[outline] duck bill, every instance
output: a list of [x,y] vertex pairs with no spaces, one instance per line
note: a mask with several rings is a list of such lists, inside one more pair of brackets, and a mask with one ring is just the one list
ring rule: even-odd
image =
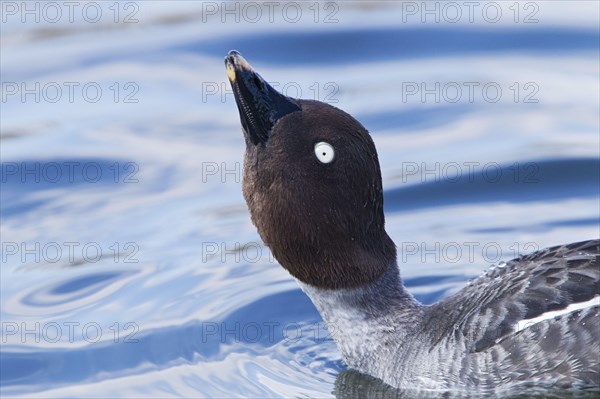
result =
[[225,60],[227,74],[233,90],[239,113],[241,123],[246,139],[255,145],[264,144],[268,141],[271,130],[275,123],[282,117],[290,113],[300,110],[295,100],[279,93],[271,86],[257,73],[253,69],[237,51],[231,50]]

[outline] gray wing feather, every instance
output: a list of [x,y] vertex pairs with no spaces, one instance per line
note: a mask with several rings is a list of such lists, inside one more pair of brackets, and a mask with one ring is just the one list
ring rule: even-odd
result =
[[501,366],[494,368],[498,373],[488,373],[490,385],[510,381],[524,381],[538,373],[554,379],[564,376],[567,380],[596,381],[600,378],[600,306],[595,306],[530,325],[516,332],[518,322],[530,320],[547,312],[565,309],[570,305],[588,301],[600,295],[600,240],[590,240],[546,249],[510,261],[505,266],[492,269],[455,294],[433,305],[422,325],[422,334],[427,334],[431,340],[430,352],[439,351],[443,347],[449,353],[457,350],[466,354],[461,364],[448,365],[458,374],[475,376],[478,367],[489,368],[485,363],[490,362]]
[[[429,354],[439,359],[446,373],[475,386],[497,386],[502,384],[535,381],[556,384],[600,385],[600,306],[592,306],[527,326],[527,321],[548,312],[565,309],[570,305],[588,301],[600,295],[600,240],[590,240],[546,249],[510,261],[505,266],[492,269],[455,294],[431,306],[420,326],[420,334],[429,337]],[[515,329],[521,320],[525,326],[520,332]]]
[[[475,352],[486,350],[497,343],[499,339],[516,333],[515,327],[519,321],[532,319],[546,312],[564,309],[572,304],[588,301],[600,294],[600,240],[592,240],[548,248],[510,261],[503,267],[497,267],[492,269],[459,292],[434,305],[440,308],[432,312],[445,319],[445,323],[435,320],[437,327],[444,326],[464,335],[470,343],[468,350]],[[443,339],[449,333],[438,327],[439,340]]]

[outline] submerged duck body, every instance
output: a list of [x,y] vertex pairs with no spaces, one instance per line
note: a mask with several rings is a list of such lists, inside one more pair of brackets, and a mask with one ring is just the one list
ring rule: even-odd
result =
[[237,52],[232,51],[225,59],[228,76],[234,91],[246,143],[243,191],[254,225],[279,262],[294,276],[320,312],[349,367],[375,377],[396,388],[444,390],[452,389],[485,391],[532,385],[565,388],[600,387],[600,239],[549,248],[514,260],[492,269],[460,291],[430,306],[421,305],[404,288],[398,269],[395,245],[384,230],[382,179],[375,147],[366,129],[350,115],[326,103],[289,98],[277,92],[261,78]]

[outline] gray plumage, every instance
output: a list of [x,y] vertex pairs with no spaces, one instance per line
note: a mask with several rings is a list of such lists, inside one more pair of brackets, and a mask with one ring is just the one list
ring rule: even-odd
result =
[[[350,367],[374,376],[395,387],[406,389],[422,388],[439,390],[458,389],[495,390],[521,386],[586,387],[600,386],[600,241],[593,240],[546,249],[511,261],[502,267],[495,267],[458,292],[431,306],[421,305],[405,292],[395,265],[379,280],[367,286],[352,289],[328,290],[302,284],[303,289],[310,297],[329,326],[346,362]],[[546,312],[564,309],[573,304],[588,302],[596,298],[597,305],[529,325],[517,332],[516,323],[535,319]]]

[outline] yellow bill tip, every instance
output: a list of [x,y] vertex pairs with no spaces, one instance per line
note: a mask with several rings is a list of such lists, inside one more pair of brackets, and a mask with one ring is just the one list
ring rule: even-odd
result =
[[236,73],[234,67],[231,63],[227,63],[226,69],[227,75],[229,79],[231,82],[235,82],[236,78]]

